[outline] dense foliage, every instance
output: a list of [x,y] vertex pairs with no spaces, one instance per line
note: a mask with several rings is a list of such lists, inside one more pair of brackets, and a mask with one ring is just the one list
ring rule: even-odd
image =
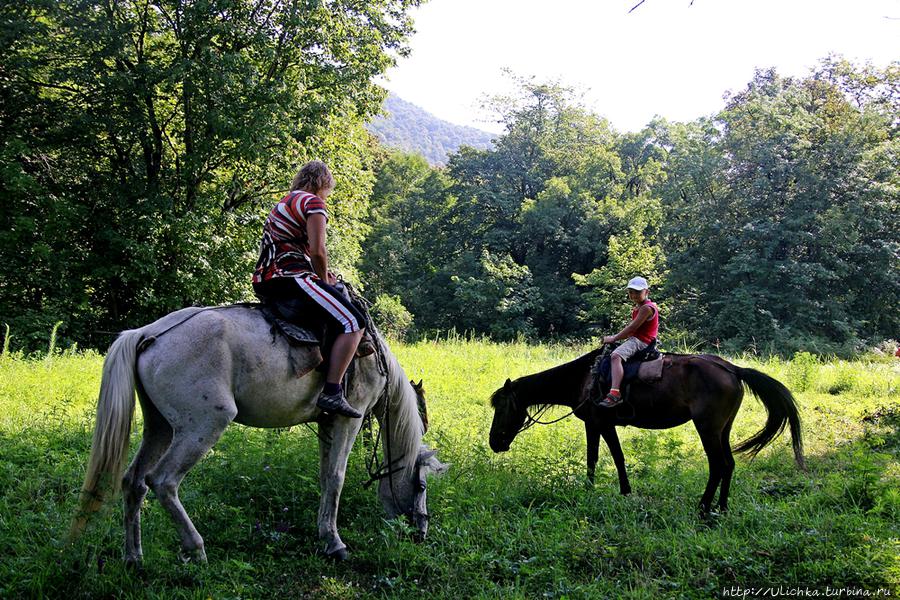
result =
[[[505,339],[586,336],[619,328],[629,315],[622,285],[636,273],[648,277],[663,308],[664,338],[762,351],[851,351],[863,343],[897,337],[900,321],[900,238],[898,231],[900,67],[859,67],[831,58],[804,79],[762,70],[716,114],[687,124],[655,120],[640,132],[622,134],[581,104],[567,87],[521,79],[518,94],[493,102],[504,133],[482,148],[463,145],[439,168],[422,156],[382,149],[364,127],[380,110],[385,92],[373,82],[405,48],[412,25],[406,12],[419,1],[220,0],[136,2],[26,0],[0,6],[0,323],[11,326],[14,348],[41,348],[57,321],[60,345],[107,346],[111,332],[144,323],[178,307],[246,300],[263,216],[302,160],[315,157],[329,161],[339,180],[330,204],[329,248],[335,265],[377,302],[382,321],[393,333],[418,335],[453,329]],[[430,139],[444,150],[443,131],[408,131],[410,136]],[[407,110],[398,99],[387,110]]]
[[715,116],[684,124],[656,120],[638,133],[618,134],[607,122],[579,106],[568,89],[522,81],[520,98],[498,98],[497,107],[506,129],[490,150],[461,149],[440,171],[411,155],[389,154],[380,160],[373,198],[373,226],[361,267],[374,290],[399,296],[421,330],[454,328],[499,336],[576,334],[589,325],[604,331],[617,330],[629,315],[622,287],[633,274],[648,276],[664,306],[665,334],[688,332],[692,341],[790,353],[803,348],[821,352],[851,350],[862,341],[897,337],[900,315],[890,308],[900,303],[900,232],[897,228],[900,184],[897,131],[900,124],[900,68],[857,68],[841,60],[827,60],[807,78],[785,78],[772,71],[761,72]]
[[99,332],[135,325],[187,304],[221,302],[246,297],[263,213],[285,188],[300,161],[313,157],[326,159],[340,176],[340,187],[333,197],[332,257],[349,272],[358,258],[372,179],[365,121],[380,108],[384,92],[371,82],[402,52],[412,24],[406,14],[419,0],[381,0],[374,2],[288,0],[223,0],[185,1],[25,0],[2,4],[0,23],[0,195],[0,315],[27,348],[45,339],[54,320],[62,319],[62,338],[105,347],[109,337]]
[[447,163],[449,155],[456,152],[463,146],[485,149],[491,147],[492,134],[470,127],[457,125],[437,118],[421,108],[404,100],[393,94],[388,94],[383,107],[384,114],[377,117],[369,124],[369,130],[376,135],[383,145],[404,151],[422,154],[432,165],[442,165]]

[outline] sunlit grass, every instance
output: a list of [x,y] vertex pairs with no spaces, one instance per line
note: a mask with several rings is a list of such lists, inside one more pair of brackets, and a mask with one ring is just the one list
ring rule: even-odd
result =
[[[727,585],[767,582],[813,585],[897,585],[900,580],[900,466],[900,360],[821,361],[800,355],[794,360],[739,358],[734,362],[764,371],[796,390],[802,412],[810,472],[801,474],[793,465],[787,436],[778,439],[753,462],[738,458],[729,514],[711,525],[700,522],[695,509],[706,479],[706,459],[693,426],[659,432],[619,429],[635,494],[619,497],[614,467],[604,446],[594,489],[586,487],[582,422],[573,419],[523,432],[506,454],[494,455],[486,445],[492,414],[487,399],[505,380],[554,366],[588,349],[555,345],[498,344],[453,338],[392,346],[411,379],[425,379],[432,428],[426,439],[453,468],[429,486],[430,537],[423,545],[412,544],[401,522],[386,522],[373,490],[363,490],[365,456],[359,447],[352,454],[338,523],[353,554],[350,564],[336,565],[317,554],[315,517],[318,503],[316,437],[303,427],[275,432],[232,426],[210,455],[190,473],[181,489],[183,502],[206,540],[210,561],[207,567],[179,564],[175,528],[152,496],[143,511],[146,574],[132,574],[122,568],[121,506],[112,504],[76,547],[58,546],[74,508],[88,450],[103,357],[90,353],[52,353],[32,360],[6,353],[0,360],[0,557],[0,597],[33,596],[198,598],[249,597],[682,597],[711,598]],[[734,442],[757,432],[766,417],[762,406],[748,395],[735,423]]]

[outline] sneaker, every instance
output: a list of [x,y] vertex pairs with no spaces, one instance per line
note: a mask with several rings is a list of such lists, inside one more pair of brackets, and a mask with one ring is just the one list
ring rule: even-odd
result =
[[619,395],[615,395],[610,393],[603,398],[594,402],[596,406],[604,408],[611,408],[617,406],[623,402],[623,398]]
[[352,407],[341,393],[331,395],[327,395],[323,392],[319,396],[317,400],[317,407],[327,413],[335,413],[352,418],[360,418],[364,415]]
[[374,343],[369,339],[367,337],[363,337],[358,345],[355,355],[356,358],[361,358],[373,354],[376,350]]

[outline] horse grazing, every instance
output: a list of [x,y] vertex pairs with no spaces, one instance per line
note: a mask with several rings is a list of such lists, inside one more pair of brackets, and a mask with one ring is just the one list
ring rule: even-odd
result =
[[[262,428],[280,428],[318,420],[321,495],[317,527],[327,555],[344,560],[349,554],[338,533],[336,519],[349,453],[364,420],[322,415],[315,402],[325,378],[314,370],[297,378],[290,346],[282,336],[274,337],[259,309],[238,305],[212,309],[190,308],[177,311],[141,328],[124,332],[112,343],[104,364],[93,441],[78,513],[73,520],[70,537],[76,537],[105,500],[123,486],[126,563],[139,565],[142,560],[140,506],[150,487],[174,521],[181,540],[181,559],[207,561],[203,541],[178,498],[178,488],[187,472],[207,453],[231,422]],[[421,442],[425,428],[417,410],[417,392],[382,339],[373,331],[378,352],[355,362],[355,372],[347,392],[348,401],[360,411],[374,413],[384,433],[382,446],[387,462],[380,471],[379,495],[389,517],[407,515],[423,537],[427,531],[426,474],[447,470]],[[122,478],[135,402],[136,387],[143,414],[143,438],[138,452]]]
[[709,514],[716,490],[721,485],[718,503],[719,510],[726,511],[730,483],[735,464],[729,439],[733,422],[741,404],[745,385],[761,401],[768,413],[767,421],[761,430],[734,449],[754,456],[781,433],[789,423],[795,459],[801,469],[805,468],[803,456],[799,414],[792,393],[778,381],[756,370],[739,367],[717,356],[665,354],[663,379],[652,383],[635,381],[630,384],[627,401],[615,408],[599,408],[592,404],[592,366],[603,351],[602,347],[568,363],[512,381],[508,379],[490,398],[495,412],[490,433],[490,446],[496,452],[507,451],[517,433],[539,422],[539,417],[529,413],[529,408],[539,413],[554,405],[569,406],[574,415],[584,421],[587,445],[587,472],[589,481],[593,484],[600,436],[606,441],[617,469],[620,491],[624,495],[631,492],[621,448],[615,426],[629,426],[650,429],[667,429],[692,421],[699,434],[709,464],[709,479],[699,504],[702,514]]

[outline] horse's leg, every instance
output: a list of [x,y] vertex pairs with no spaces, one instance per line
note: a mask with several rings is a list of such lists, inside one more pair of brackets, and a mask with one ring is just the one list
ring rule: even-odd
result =
[[590,484],[593,485],[595,480],[595,470],[598,459],[599,449],[600,429],[589,419],[585,419],[585,424],[587,455],[587,477]]
[[340,496],[344,482],[348,457],[362,423],[363,419],[352,419],[339,416],[329,419],[320,420],[319,433],[327,442],[320,439],[320,489],[321,495],[318,522],[319,537],[325,544],[325,552],[327,556],[340,560],[348,558],[348,552],[338,533],[336,523]]
[[730,443],[730,435],[733,423],[733,417],[726,425],[721,435],[721,443],[723,452],[724,464],[721,485],[719,495],[718,507],[721,512],[726,512],[729,492],[731,480],[735,465]]
[[725,461],[721,438],[721,430],[714,430],[694,421],[695,426],[701,439],[708,460],[709,476],[706,488],[700,502],[700,510],[702,515],[709,514],[714,496],[723,475],[725,468]]
[[142,559],[140,508],[148,490],[145,478],[147,473],[157,462],[171,442],[172,436],[172,429],[155,407],[142,395],[141,402],[144,424],[141,446],[124,475],[122,484],[124,497],[125,555],[126,565],[140,566]]
[[631,489],[627,474],[623,452],[616,431],[615,426],[611,425],[602,429],[601,433],[610,451],[616,467],[620,486],[620,494],[627,495],[631,493]]
[[[157,464],[147,476],[147,482],[174,521],[180,535],[182,551],[181,558],[186,562],[192,560],[207,562],[203,540],[188,516],[178,496],[178,489],[186,473],[201,459],[220,437],[238,412],[233,399],[223,393],[219,395],[219,400],[208,400],[191,406],[189,410],[178,415],[180,421],[171,423],[174,430],[172,442]],[[212,395],[207,392],[206,396],[211,399]]]

